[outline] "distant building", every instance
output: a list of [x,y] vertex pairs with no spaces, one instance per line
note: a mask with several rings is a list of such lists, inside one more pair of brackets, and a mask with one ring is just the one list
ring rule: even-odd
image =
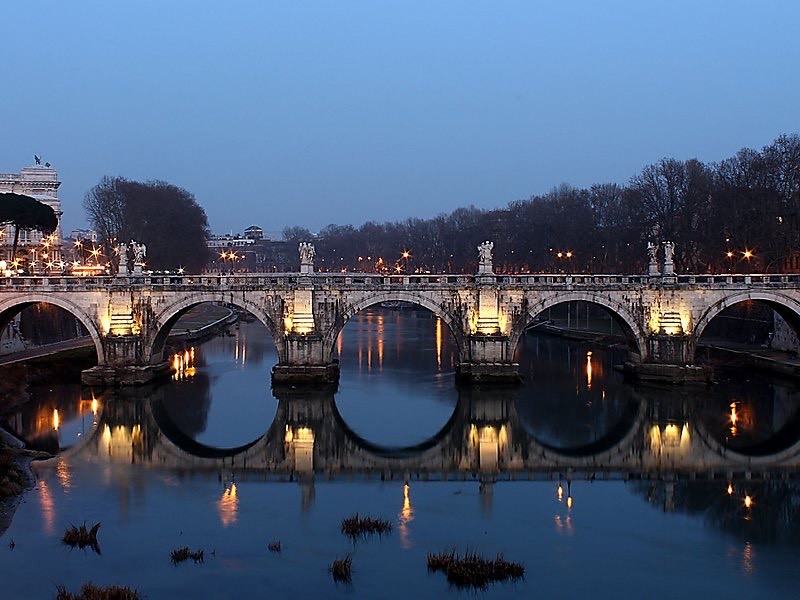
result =
[[[37,165],[23,168],[19,173],[0,173],[0,193],[12,192],[29,196],[51,207],[54,211],[58,219],[58,225],[55,231],[51,236],[49,247],[44,253],[48,255],[48,259],[55,260],[61,257],[62,238],[61,225],[62,210],[58,194],[58,189],[61,184],[56,171],[47,163],[40,165],[40,159],[36,157]],[[18,255],[21,249],[25,250],[25,259],[30,252],[33,261],[37,253],[41,254],[44,238],[41,232],[35,231],[21,230],[18,241]],[[0,228],[0,256],[10,260],[15,232],[15,228],[10,224]],[[34,248],[34,252],[28,251]]]
[[257,241],[264,239],[264,234],[263,229],[255,225],[249,227],[244,230],[244,237],[250,239]]
[[99,236],[97,232],[93,230],[89,229],[75,229],[70,233],[69,240],[74,243],[75,241],[79,241],[83,243],[87,242],[87,241],[92,243],[97,244],[99,240]]
[[216,252],[225,249],[243,248],[255,244],[256,240],[251,238],[245,237],[238,233],[234,234],[211,235],[207,242],[207,247],[211,250]]

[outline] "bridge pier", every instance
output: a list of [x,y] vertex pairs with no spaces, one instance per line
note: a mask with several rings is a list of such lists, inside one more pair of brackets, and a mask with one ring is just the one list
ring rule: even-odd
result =
[[456,378],[458,382],[471,384],[484,383],[517,383],[521,382],[518,363],[513,362],[512,357],[513,352],[509,347],[509,340],[507,336],[492,334],[486,335],[478,333],[467,336],[466,344],[466,360],[462,360],[456,367]]
[[626,375],[640,381],[652,383],[669,383],[673,384],[694,383],[706,384],[711,382],[713,375],[713,371],[710,367],[691,364],[694,353],[695,339],[692,335],[678,334],[655,333],[648,336],[647,340],[648,348],[648,359],[644,362],[639,363],[627,362],[624,367]]
[[138,335],[106,335],[102,340],[105,359],[105,363],[83,371],[81,375],[81,380],[84,385],[105,387],[109,386],[113,387],[135,385],[143,385],[167,376],[171,373],[171,366],[166,362],[153,365],[143,363],[142,338]]
[[309,334],[289,333],[284,339],[285,358],[272,368],[272,381],[273,385],[314,384],[334,384],[339,382],[339,367],[338,362],[327,360],[322,337],[314,333]]

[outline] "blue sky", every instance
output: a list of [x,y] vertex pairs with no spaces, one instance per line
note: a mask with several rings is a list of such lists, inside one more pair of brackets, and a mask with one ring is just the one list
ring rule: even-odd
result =
[[206,210],[213,232],[239,231],[254,223],[274,233],[289,224],[317,230],[325,225],[429,217],[469,204],[488,209],[547,190],[563,181],[578,186],[607,181],[624,182],[644,166],[666,156],[716,161],[745,146],[761,147],[780,134],[800,131],[800,1],[677,1],[373,2],[27,1],[3,3],[4,32],[0,41],[4,92],[1,96],[0,172],[12,172],[31,163],[36,152],[59,170],[66,231],[85,223],[81,198],[103,175],[165,180],[190,190]]

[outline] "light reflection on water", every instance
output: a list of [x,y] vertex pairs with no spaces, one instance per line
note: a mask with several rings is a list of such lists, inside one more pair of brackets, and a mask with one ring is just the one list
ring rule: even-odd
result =
[[[527,337],[520,360],[527,384],[508,393],[456,389],[452,379],[457,356],[451,336],[437,319],[411,311],[370,311],[353,321],[337,342],[343,371],[339,391],[318,397],[268,390],[268,372],[276,357],[268,335],[259,324],[242,324],[231,333],[190,349],[182,377],[158,389],[121,397],[68,391],[43,393],[14,420],[31,439],[51,443],[54,434],[73,447],[51,466],[38,466],[39,481],[20,506],[4,539],[16,540],[3,567],[19,576],[9,578],[8,597],[48,597],[58,582],[75,589],[84,581],[132,584],[151,598],[193,594],[229,598],[268,587],[273,594],[386,597],[458,595],[442,578],[425,573],[425,553],[458,547],[523,561],[528,569],[524,583],[492,589],[492,597],[562,594],[618,595],[632,589],[647,589],[650,597],[673,597],[675,572],[684,591],[694,596],[787,595],[794,591],[794,566],[800,556],[800,523],[796,522],[800,489],[794,479],[727,477],[709,480],[686,478],[605,482],[603,472],[570,472],[568,462],[618,447],[666,465],[696,448],[716,442],[762,455],[789,447],[799,407],[792,387],[724,382],[710,391],[648,390],[627,386],[613,370],[614,352],[544,337]],[[224,467],[232,458],[201,457],[203,469],[171,467],[167,459],[198,449],[161,439],[161,422],[153,419],[153,404],[162,405],[169,420],[187,438],[208,447],[234,448],[271,434],[274,444],[256,447],[273,470],[234,473]],[[396,534],[352,546],[338,533],[338,520],[356,511],[392,519]],[[445,428],[440,440],[416,452],[401,468],[337,471],[339,460],[366,461],[383,447],[406,447],[430,441]],[[65,526],[101,520],[101,558],[63,550],[57,543]],[[332,585],[326,568],[332,559],[351,552],[356,573],[352,590]],[[206,565],[173,568],[167,559],[171,548],[206,548]],[[532,471],[540,481],[507,481],[526,478],[538,457],[529,447],[566,457],[559,469]],[[412,458],[417,455],[454,464],[450,472],[429,472]],[[730,403],[736,397],[738,436],[730,436]],[[280,538],[284,549],[279,557],[269,554],[266,544]],[[425,482],[425,478],[464,479],[468,481]],[[640,438],[629,433],[643,422]],[[384,460],[404,461],[403,453]]]

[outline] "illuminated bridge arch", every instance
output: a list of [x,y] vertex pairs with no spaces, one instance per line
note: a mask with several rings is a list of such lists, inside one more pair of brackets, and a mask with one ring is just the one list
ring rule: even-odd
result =
[[459,356],[464,356],[464,339],[463,328],[458,317],[444,307],[441,300],[419,292],[400,290],[393,290],[368,295],[348,306],[340,314],[333,324],[323,336],[327,355],[332,356],[332,352],[339,334],[352,317],[367,308],[385,302],[393,302],[402,301],[426,308],[443,321],[454,337]]
[[[800,302],[789,296],[778,292],[766,291],[744,291],[726,296],[705,309],[695,324],[693,332],[695,340],[699,340],[706,328],[714,318],[726,309],[736,304],[747,301],[759,301],[769,306],[785,320],[796,333],[800,334]],[[695,359],[693,349],[690,358],[691,362]]]
[[0,329],[4,328],[17,314],[26,308],[37,303],[45,303],[54,305],[66,311],[79,320],[89,333],[94,344],[97,355],[98,364],[105,364],[105,354],[97,321],[91,317],[78,305],[60,295],[44,293],[37,293],[33,292],[22,295],[4,299],[0,303]]
[[595,293],[579,291],[568,291],[540,298],[534,303],[529,305],[527,312],[516,323],[510,335],[510,349],[515,350],[526,329],[541,313],[557,305],[574,301],[582,301],[600,306],[608,310],[612,317],[621,327],[627,339],[630,352],[639,356],[642,361],[646,360],[648,349],[645,334],[637,320],[624,305],[604,296]]
[[277,349],[279,360],[283,359],[285,351],[283,343],[283,333],[269,315],[252,302],[244,299],[237,299],[232,295],[225,297],[218,293],[204,293],[200,294],[193,294],[174,303],[162,309],[156,316],[149,329],[149,335],[144,345],[144,350],[146,354],[146,361],[151,364],[155,364],[164,360],[163,354],[166,341],[172,328],[179,318],[195,306],[205,303],[213,303],[231,305],[248,312],[258,319],[268,330]]

